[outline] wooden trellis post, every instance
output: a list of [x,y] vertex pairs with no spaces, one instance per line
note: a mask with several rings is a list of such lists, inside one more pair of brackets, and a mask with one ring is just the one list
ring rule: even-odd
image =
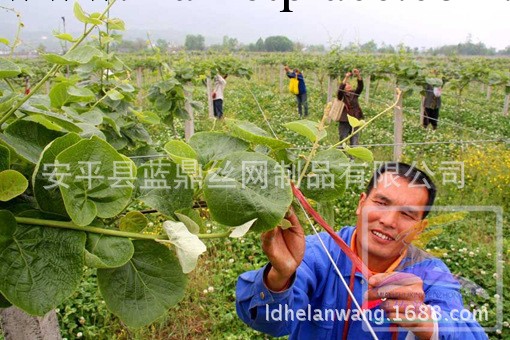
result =
[[[394,146],[393,161],[399,161],[402,155],[403,141],[403,95],[400,95],[399,99],[396,106],[394,110]],[[396,96],[398,96],[398,92],[396,92]]]
[[371,75],[368,75],[365,79],[364,83],[365,87],[365,103],[368,104],[369,102],[371,79]]
[[214,118],[213,100],[212,97],[213,87],[212,80],[208,77],[207,76],[206,83],[207,89],[208,109],[208,114],[209,118]]
[[510,95],[510,94],[508,94],[505,96],[504,105],[503,114],[504,116],[508,116],[509,114]]
[[141,104],[142,102],[142,95],[143,77],[143,69],[140,67],[139,66],[136,70],[136,81],[138,90],[137,100],[138,104]]
[[424,106],[425,102],[425,98],[423,95],[422,97],[420,109],[420,123],[423,127],[424,122],[425,108]]
[[329,102],[332,100],[334,92],[335,92],[337,83],[336,78],[329,76],[328,79],[328,89],[327,102]]
[[284,88],[285,70],[283,65],[281,66],[280,67],[280,78],[279,80],[280,94],[283,94]]
[[[189,118],[185,121],[185,137],[186,141],[190,141],[189,140],[194,133],[194,114],[193,109],[191,104],[192,100],[192,94],[190,91],[184,90],[185,100],[185,110],[187,113]],[[191,84],[188,85],[191,86]]]

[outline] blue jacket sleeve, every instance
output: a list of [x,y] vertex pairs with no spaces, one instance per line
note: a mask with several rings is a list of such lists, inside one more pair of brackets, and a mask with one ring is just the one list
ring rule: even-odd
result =
[[315,257],[315,251],[306,251],[302,264],[298,267],[293,281],[288,289],[282,292],[274,292],[268,289],[263,281],[264,273],[270,269],[270,264],[259,270],[247,272],[241,275],[238,280],[236,290],[236,308],[238,316],[249,326],[254,329],[268,334],[274,336],[282,336],[290,334],[297,326],[298,321],[285,320],[285,309],[305,309],[309,302],[309,298],[315,290],[318,279],[314,266],[313,258]]
[[427,269],[424,279],[424,288],[426,296],[425,303],[435,308],[438,313],[439,339],[488,339],[486,334],[471,312],[464,308],[462,297],[460,290],[460,285],[451,274],[449,270],[442,261],[436,259],[431,261],[432,266]]

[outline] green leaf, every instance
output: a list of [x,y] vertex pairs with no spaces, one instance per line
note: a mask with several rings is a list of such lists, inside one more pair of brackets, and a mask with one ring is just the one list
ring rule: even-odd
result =
[[10,43],[8,39],[4,38],[0,38],[0,43],[5,45],[8,46],[10,45]]
[[138,211],[129,211],[125,216],[120,219],[119,224],[119,229],[122,231],[133,232],[137,233],[142,231],[146,227],[149,222],[145,215]]
[[[346,180],[345,175],[348,170],[349,162],[347,158],[343,152],[337,149],[329,149],[327,150],[318,152],[312,160],[306,176],[304,177],[300,188],[305,195],[307,197],[319,202],[325,202],[335,200],[341,197],[345,190],[346,184]],[[302,169],[304,164],[294,164],[296,169]]]
[[159,116],[155,113],[150,111],[146,111],[140,112],[141,111],[132,110],[132,111],[137,117],[140,121],[142,123],[148,124],[157,125],[161,123],[161,120]]
[[94,268],[116,268],[125,265],[130,260],[134,253],[134,247],[132,241],[123,237],[118,237],[89,233],[87,236],[85,258],[86,266]]
[[267,146],[273,149],[278,149],[287,148],[291,146],[291,144],[277,139],[272,137],[267,132],[251,122],[231,120],[226,120],[227,124],[235,136],[255,144],[259,144]]
[[183,222],[165,221],[163,224],[163,228],[168,236],[168,240],[157,240],[157,242],[164,244],[170,244],[175,246],[178,259],[184,273],[187,274],[194,270],[197,264],[198,257],[207,250],[205,244],[195,235],[190,232]]
[[172,160],[177,164],[182,165],[183,161],[197,160],[197,154],[193,148],[186,143],[182,141],[178,140],[172,140],[164,145],[164,149],[169,155]]
[[67,212],[75,224],[85,226],[91,223],[96,217],[105,218],[111,218],[121,213],[130,201],[133,189],[133,179],[136,174],[136,167],[132,161],[118,153],[115,149],[102,139],[94,136],[89,140],[83,140],[61,152],[56,158],[56,162],[69,165],[69,176],[64,176],[59,185]]
[[61,83],[62,84],[57,84],[52,87],[49,94],[51,105],[51,106],[56,108],[60,108],[70,101],[72,96],[68,93],[68,89],[70,85]]
[[68,52],[64,56],[64,58],[73,62],[80,64],[85,64],[89,62],[94,58],[103,56],[103,52],[95,47],[87,45],[83,45],[85,46],[80,46]]
[[44,148],[52,141],[57,138],[62,136],[64,133],[49,129],[39,123],[22,120],[18,120],[8,126],[4,132],[4,134],[0,134],[0,139],[19,156],[33,164],[36,164]]
[[177,259],[168,248],[151,241],[133,241],[135,252],[130,261],[122,267],[114,269],[98,269],[98,282],[101,293],[110,311],[116,315],[130,327],[140,327],[150,324],[158,318],[168,313],[168,309],[178,303],[183,298],[186,282],[186,276],[184,275]]
[[352,128],[356,128],[363,125],[362,121],[359,120],[355,117],[348,114],[347,117],[348,117],[348,121],[350,125]]
[[10,167],[10,153],[9,149],[1,145],[0,146],[0,172],[6,170],[8,170]]
[[181,222],[185,223],[189,230],[193,233],[198,226],[198,233],[205,233],[205,226],[204,221],[200,215],[195,209],[191,208],[181,209],[176,211],[175,214]]
[[2,114],[6,112],[10,109],[11,109],[13,105],[18,98],[20,98],[20,95],[13,93],[9,94],[4,96],[5,97],[0,98],[0,114]]
[[42,316],[59,305],[77,289],[82,276],[84,261],[84,251],[86,234],[81,232],[44,227],[17,225],[14,216],[9,212],[3,210],[0,214],[0,271],[0,292],[12,303],[29,314]]
[[235,152],[245,151],[249,149],[249,144],[245,141],[241,139],[227,135],[227,134],[219,132],[198,132],[191,137],[188,144],[197,152],[199,163],[205,165],[212,161],[216,161],[223,160],[228,155]]
[[141,201],[150,206],[167,215],[172,216],[176,210],[192,207],[193,191],[191,180],[184,170],[171,161],[161,159],[156,161],[150,161],[142,165],[138,171],[137,186],[140,196],[138,197]]
[[13,170],[5,170],[0,173],[0,201],[8,201],[22,194],[28,187],[28,181],[22,174],[17,171]]
[[55,54],[49,53],[47,54],[43,54],[42,57],[47,61],[50,63],[60,65],[70,65],[74,63],[74,62],[62,56]]
[[204,187],[204,196],[211,214],[216,221],[224,225],[236,226],[241,225],[253,219],[257,219],[251,230],[260,232],[274,228],[283,218],[292,200],[292,193],[284,169],[274,160],[264,155],[251,152],[237,152],[228,156],[219,164],[219,168],[209,173],[205,180]]
[[318,127],[318,123],[308,120],[300,120],[298,121],[290,122],[283,125],[288,129],[297,133],[307,138],[312,142],[316,142],[317,140],[321,140],[327,136],[327,131],[323,130],[319,133]]
[[113,19],[109,19],[106,21],[110,30],[119,30],[124,31],[125,29],[125,25],[124,21],[118,18],[111,18]]
[[4,58],[0,58],[0,79],[8,78],[12,78],[17,76],[21,73],[21,69],[19,66],[12,62]]
[[510,95],[510,85],[506,85],[505,88],[505,95]]
[[73,35],[66,33],[60,33],[58,34],[54,34],[54,35],[57,39],[64,40],[69,42],[73,42],[77,41],[71,36]]
[[89,102],[94,101],[96,97],[94,93],[90,90],[88,88],[84,88],[73,86],[71,86],[67,88],[67,93],[72,96],[80,98],[81,103],[82,102]]
[[56,139],[45,147],[35,168],[32,178],[32,184],[35,198],[39,206],[43,211],[50,212],[68,217],[58,183],[59,179],[67,173],[67,166],[54,166],[56,156],[63,151],[79,142],[81,139],[76,133],[70,133]]
[[124,95],[118,91],[114,89],[110,89],[106,94],[110,99],[114,101],[121,100],[124,98]]
[[[36,122],[41,124],[49,129],[57,131],[63,131],[79,133],[83,130],[79,127],[72,121],[64,116],[55,114],[50,112],[45,112],[42,114],[31,114],[27,117],[24,118],[24,120]],[[21,112],[27,112],[26,110],[22,109]]]
[[75,17],[81,22],[87,24],[97,25],[101,25],[102,21],[96,18],[94,18],[86,14],[78,3],[79,2],[75,2],[73,10]]
[[189,231],[190,232],[193,234],[198,234],[200,231],[200,227],[194,220],[187,216],[183,214],[176,212],[175,213],[176,217],[180,220],[179,221],[183,223]]
[[373,162],[374,159],[373,154],[369,149],[362,147],[354,147],[352,148],[346,148],[345,151],[346,153],[363,161],[368,162]]

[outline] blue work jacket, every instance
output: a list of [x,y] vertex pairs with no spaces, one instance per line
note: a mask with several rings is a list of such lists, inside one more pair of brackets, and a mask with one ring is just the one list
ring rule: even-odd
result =
[[[319,241],[317,235],[306,236],[306,249],[304,258],[289,288],[282,292],[271,292],[263,282],[264,271],[270,270],[269,264],[261,269],[244,273],[239,277],[236,290],[236,306],[239,317],[251,328],[274,336],[290,335],[290,339],[341,339],[343,332],[348,295]],[[434,306],[438,312],[438,339],[487,339],[487,335],[469,311],[464,308],[459,284],[442,261],[411,245],[395,271],[413,273],[422,279],[426,304]],[[406,329],[401,327],[390,329],[390,325],[382,310],[377,307],[367,312],[370,322],[379,339],[392,339],[395,332],[399,339],[414,339],[414,335]],[[340,270],[345,280],[349,285],[353,265],[350,260],[326,233],[319,234]],[[372,339],[353,303],[352,303],[348,332],[348,339]],[[367,280],[357,271],[354,280],[354,296],[361,306],[363,294],[368,290]],[[337,233],[349,245],[355,228],[346,226]],[[401,318],[405,318],[403,310]]]

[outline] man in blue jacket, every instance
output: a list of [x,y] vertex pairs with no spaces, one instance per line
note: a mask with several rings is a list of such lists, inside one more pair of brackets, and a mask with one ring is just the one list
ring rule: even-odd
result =
[[349,287],[359,305],[366,304],[365,316],[378,339],[487,339],[486,335],[471,313],[464,309],[459,284],[442,261],[411,245],[412,238],[426,226],[425,219],[434,201],[436,189],[429,177],[419,170],[403,163],[386,163],[376,171],[365,192],[361,194],[356,212],[358,216],[356,226],[343,228],[337,233],[352,249],[373,274],[368,280],[363,276],[329,236],[324,233],[306,237],[295,215],[290,211],[287,217],[293,227],[284,230],[278,227],[262,235],[262,248],[270,262],[262,269],[244,273],[239,278],[236,291],[236,306],[239,317],[252,328],[274,336],[290,335],[290,339],[347,339],[372,338],[369,328],[362,320],[362,315],[336,273],[337,268]]
[[296,78],[297,76],[298,82],[298,86],[299,92],[296,96],[297,103],[298,107],[299,118],[303,118],[303,110],[302,106],[304,106],[304,117],[308,117],[307,90],[303,74],[296,68],[292,71],[286,64],[285,69],[286,73],[289,78]]

